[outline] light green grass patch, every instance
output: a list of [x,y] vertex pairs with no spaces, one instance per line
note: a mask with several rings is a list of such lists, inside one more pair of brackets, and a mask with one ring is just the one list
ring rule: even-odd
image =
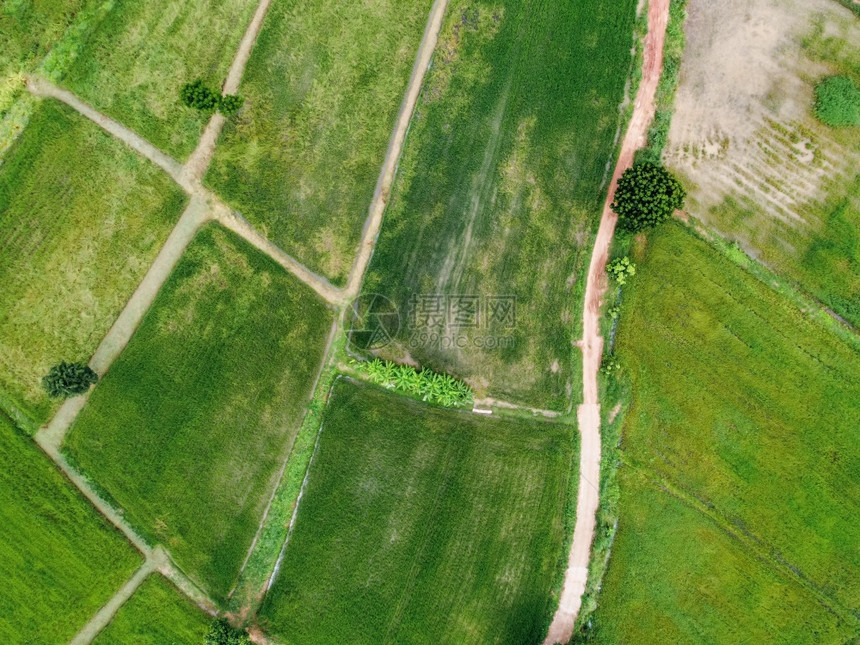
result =
[[52,645],[69,641],[90,618],[122,585],[142,562],[142,558],[115,528],[108,524],[29,439],[15,430],[9,420],[0,412],[0,521],[0,575],[3,581],[3,591],[0,595],[0,638],[3,642]]
[[0,405],[22,427],[31,432],[44,422],[55,407],[41,389],[40,380],[52,365],[62,360],[87,361],[154,259],[185,203],[185,197],[158,168],[141,158],[93,124],[57,102],[45,101],[0,168],[0,399]]
[[165,578],[157,573],[149,576],[122,607],[105,629],[93,641],[94,645],[201,645],[212,619],[196,606]]
[[356,252],[359,239],[431,5],[431,0],[317,0],[301,2],[289,0],[273,3],[240,86],[247,103],[237,119],[227,125],[205,181],[287,253],[340,284],[344,283]]
[[341,379],[334,385],[296,520],[278,574],[260,612],[261,625],[289,643],[538,643],[554,604],[551,591],[562,557],[563,515],[570,477],[575,477],[576,450],[573,428],[552,423],[481,417],[471,413],[437,409],[372,386]]
[[[435,56],[416,112],[364,290],[385,295],[399,307],[403,324],[396,343],[384,350],[385,357],[402,362],[407,355],[424,366],[466,379],[480,397],[488,395],[534,406],[566,410],[580,380],[573,340],[578,328],[582,281],[591,247],[592,230],[599,219],[610,165],[613,161],[623,92],[630,65],[636,2],[578,2],[574,3],[468,2],[454,0],[449,7]],[[514,318],[491,314],[507,295],[516,298]],[[465,312],[460,296],[479,296],[477,319]]]
[[256,0],[173,0],[166,2],[142,2],[135,0],[115,0],[115,6],[88,41],[86,47],[63,80],[63,84],[98,109],[103,111],[169,154],[184,160],[193,150],[210,115],[182,106],[179,95],[182,85],[200,78],[213,88],[220,89],[244,32],[257,5]]
[[101,381],[70,432],[65,447],[73,459],[109,493],[134,525],[153,543],[163,542],[179,565],[219,602],[224,600],[237,577],[302,416],[321,361],[332,319],[325,305],[313,293],[268,258],[216,225],[209,225],[195,238],[126,349]]
[[[638,499],[657,495],[637,478],[625,478],[618,541],[598,609],[598,623],[627,625],[624,639],[633,642],[674,642],[675,636],[649,641],[648,621],[662,620],[678,629],[677,641],[736,642],[734,625],[759,625],[774,640],[801,643],[810,624],[831,635],[859,627],[853,612],[860,591],[859,516],[860,453],[856,443],[856,403],[860,398],[860,341],[837,334],[674,222],[653,234],[637,258],[638,272],[625,296],[616,348],[632,379],[632,399],[625,419],[622,448],[626,459],[707,511],[716,524],[709,530],[693,528],[707,519],[685,519],[685,528],[674,531],[658,507],[669,501],[648,501],[651,514],[634,510]],[[811,617],[827,610],[833,615],[802,622],[792,615],[798,605]],[[748,582],[745,562],[754,556],[763,562]],[[684,558],[700,561],[694,550],[714,550],[708,560],[688,567]],[[698,534],[711,536],[725,529],[724,545],[712,544]],[[698,622],[698,602],[708,607],[708,624]],[[659,605],[653,617],[643,607]],[[643,626],[637,627],[631,616],[639,615]],[[797,637],[781,635],[782,625]]]
[[594,620],[595,630],[590,643],[610,645],[618,643],[696,645],[703,643],[742,643],[843,644],[852,632],[847,625],[818,603],[814,596],[765,563],[712,521],[630,467],[622,465],[620,522]]

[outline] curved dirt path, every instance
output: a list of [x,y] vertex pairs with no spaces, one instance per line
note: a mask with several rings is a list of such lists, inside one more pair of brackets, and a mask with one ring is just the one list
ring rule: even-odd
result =
[[662,70],[663,48],[669,12],[669,0],[650,0],[648,10],[648,32],[645,39],[642,78],[637,93],[633,112],[623,143],[604,206],[587,276],[583,316],[583,402],[578,408],[577,413],[581,442],[580,470],[575,529],[559,606],[554,616],[544,645],[568,642],[571,638],[587,581],[591,544],[593,540],[599,496],[601,446],[600,439],[600,407],[598,395],[597,376],[602,358],[603,342],[599,328],[599,306],[606,288],[605,269],[617,218],[611,207],[619,177],[632,164],[635,151],[645,145],[649,126],[655,113],[654,97]]
[[437,43],[443,19],[449,0],[435,0],[426,26],[399,114],[394,131],[390,140],[386,155],[369,210],[369,215],[365,223],[359,248],[344,291],[345,299],[350,300],[357,296],[366,270],[372,255],[380,228],[406,135]]

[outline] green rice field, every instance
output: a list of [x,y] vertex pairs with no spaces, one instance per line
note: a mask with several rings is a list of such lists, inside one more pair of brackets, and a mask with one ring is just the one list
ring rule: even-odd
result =
[[201,645],[212,619],[185,597],[172,584],[159,574],[151,574],[122,607],[105,629],[100,632],[94,641],[94,645]]
[[384,350],[386,357],[401,360],[407,355],[420,364],[467,379],[480,396],[492,396],[531,406],[568,409],[571,393],[579,389],[578,351],[572,346],[579,324],[583,278],[616,149],[624,90],[631,62],[636,2],[470,2],[452,1],[413,122],[363,292],[383,294],[400,308],[401,326],[395,343]]
[[257,4],[254,0],[198,0],[146,2],[131,0],[113,0],[113,7],[86,43],[75,63],[64,77],[63,84],[83,99],[139,134],[156,146],[177,158],[184,159],[193,151],[209,116],[182,105],[178,96],[182,86],[199,78],[215,90],[221,88],[232,60]]
[[19,426],[31,432],[48,419],[54,407],[42,390],[39,381],[52,365],[62,360],[87,361],[148,269],[183,208],[186,199],[164,173],[61,103],[45,100],[0,166],[0,321],[0,406]]
[[52,645],[69,641],[89,620],[92,615],[115,593],[142,562],[142,558],[118,531],[114,529],[62,475],[29,438],[17,431],[7,417],[0,413],[0,456],[4,465],[0,472],[0,575],[3,581],[3,591],[0,595],[0,640],[8,644]]
[[806,642],[843,643],[860,632],[856,611],[860,588],[860,525],[860,454],[856,445],[857,403],[860,398],[860,342],[824,316],[813,316],[674,222],[638,244],[638,272],[625,296],[616,348],[632,379],[632,397],[623,428],[620,525],[595,619],[603,642]]
[[369,385],[363,385],[341,378],[333,388],[295,523],[273,586],[261,607],[260,624],[281,642],[311,644],[318,643],[538,643],[556,602],[551,592],[563,557],[564,514],[570,477],[575,477],[576,447],[573,428],[545,422],[500,419],[434,408]]
[[362,229],[431,6],[431,0],[316,0],[301,2],[286,0],[272,4],[245,73],[240,91],[247,103],[238,117],[226,125],[206,181],[223,198],[280,247],[306,265],[342,285],[353,262]]
[[277,264],[214,224],[203,229],[193,241],[130,342],[97,387],[66,439],[64,450],[124,511],[125,517],[153,543],[163,543],[179,566],[218,602],[223,602],[237,577],[303,415],[323,354],[332,319],[329,310],[309,289],[284,272]]

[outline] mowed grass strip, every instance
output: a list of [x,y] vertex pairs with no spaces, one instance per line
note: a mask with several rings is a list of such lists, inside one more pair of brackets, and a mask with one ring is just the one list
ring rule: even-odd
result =
[[481,417],[471,413],[437,409],[377,388],[341,379],[334,385],[294,528],[276,579],[261,608],[260,623],[285,642],[309,645],[316,643],[539,643],[551,609],[552,584],[562,558],[563,515],[569,478],[575,476],[576,450],[573,428],[555,424]]
[[47,419],[55,406],[41,390],[40,379],[52,365],[62,360],[88,360],[154,259],[185,204],[185,197],[164,173],[58,101],[45,100],[0,167],[0,388],[0,404],[20,426],[32,432]]
[[[573,367],[573,335],[579,323],[580,287],[591,246],[592,231],[601,212],[609,165],[613,159],[624,86],[630,66],[636,2],[477,2],[452,0],[409,136],[390,203],[365,285],[365,292],[385,294],[399,306],[404,324],[389,357],[398,359],[407,352],[420,364],[467,379],[481,397],[487,394],[534,406],[566,409],[579,377]],[[515,316],[492,321],[493,296],[516,298]],[[482,296],[478,320],[464,312],[459,318],[460,301],[447,301],[446,296]],[[442,295],[441,303],[422,298]]]
[[90,38],[74,65],[65,76],[63,84],[83,99],[138,133],[157,147],[180,159],[187,157],[194,149],[209,115],[183,106],[178,95],[182,86],[199,78],[216,90],[222,86],[239,43],[257,5],[257,0],[159,0],[151,3],[132,0],[114,0],[114,7]]
[[0,639],[8,644],[53,645],[69,641],[133,573],[143,560],[119,532],[104,519],[29,439],[15,429],[7,417],[0,413],[0,519],[0,575],[3,581],[3,591],[0,595]]
[[[849,344],[674,222],[651,235],[624,303],[616,350],[630,371],[633,393],[623,432],[623,448],[630,459],[666,479],[706,505],[732,530],[759,544],[771,570],[791,573],[796,586],[814,591],[843,618],[855,611],[860,593],[860,524],[860,452],[857,447],[860,358],[856,342]],[[725,596],[718,604],[732,617],[741,607],[747,612],[744,621],[755,621],[761,608],[737,586],[713,587]],[[634,548],[613,552],[611,566],[624,572],[627,582],[616,572],[618,585],[641,579],[641,574],[626,563]],[[650,575],[654,583],[640,582],[644,601],[648,588],[666,589],[665,573],[656,563]],[[693,620],[682,615],[691,606],[668,603],[679,622]],[[659,531],[660,518],[644,518],[643,522]],[[733,638],[714,632],[713,642],[732,642]],[[689,588],[707,581],[690,574]],[[621,597],[622,591],[609,588],[609,597]],[[627,488],[621,496],[639,494]]]
[[244,75],[241,90],[247,101],[239,116],[227,124],[205,181],[287,253],[339,284],[344,283],[354,258],[362,229],[431,5],[431,0],[285,0],[272,5]]
[[121,608],[109,624],[93,641],[94,645],[199,645],[203,642],[211,620],[209,616],[187,598],[174,586],[160,574],[151,574]]
[[817,601],[815,597],[769,566],[700,512],[690,507],[645,475],[622,465],[621,481],[622,491],[618,531],[593,620],[595,627],[589,643],[613,645],[618,643],[696,645],[703,643],[744,643],[841,644],[847,642],[853,631]]
[[210,225],[195,238],[124,352],[96,388],[67,438],[65,450],[124,510],[127,518],[153,543],[164,543],[180,566],[218,601],[223,601],[234,582],[251,543],[301,418],[323,355],[332,318],[327,308],[312,292],[263,255],[218,226]]

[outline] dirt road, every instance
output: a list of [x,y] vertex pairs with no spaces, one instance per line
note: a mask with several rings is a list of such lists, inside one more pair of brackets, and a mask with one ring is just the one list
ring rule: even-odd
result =
[[350,300],[358,294],[365,272],[371,258],[380,228],[404,142],[419,95],[437,43],[448,0],[435,0],[422,39],[407,89],[390,142],[369,210],[369,215],[366,221],[357,255],[350,273],[345,291],[345,297]]
[[654,97],[662,70],[663,48],[669,12],[669,0],[650,0],[648,11],[648,31],[645,41],[641,82],[637,92],[633,113],[623,143],[604,206],[587,277],[583,316],[583,401],[578,410],[578,421],[581,438],[580,472],[575,529],[559,605],[543,645],[569,642],[586,585],[591,545],[594,536],[596,511],[598,507],[601,447],[600,440],[600,408],[598,395],[597,376],[602,358],[603,342],[599,328],[599,306],[606,288],[605,269],[617,218],[610,208],[620,175],[632,165],[634,153],[646,143],[647,132],[655,112]]

